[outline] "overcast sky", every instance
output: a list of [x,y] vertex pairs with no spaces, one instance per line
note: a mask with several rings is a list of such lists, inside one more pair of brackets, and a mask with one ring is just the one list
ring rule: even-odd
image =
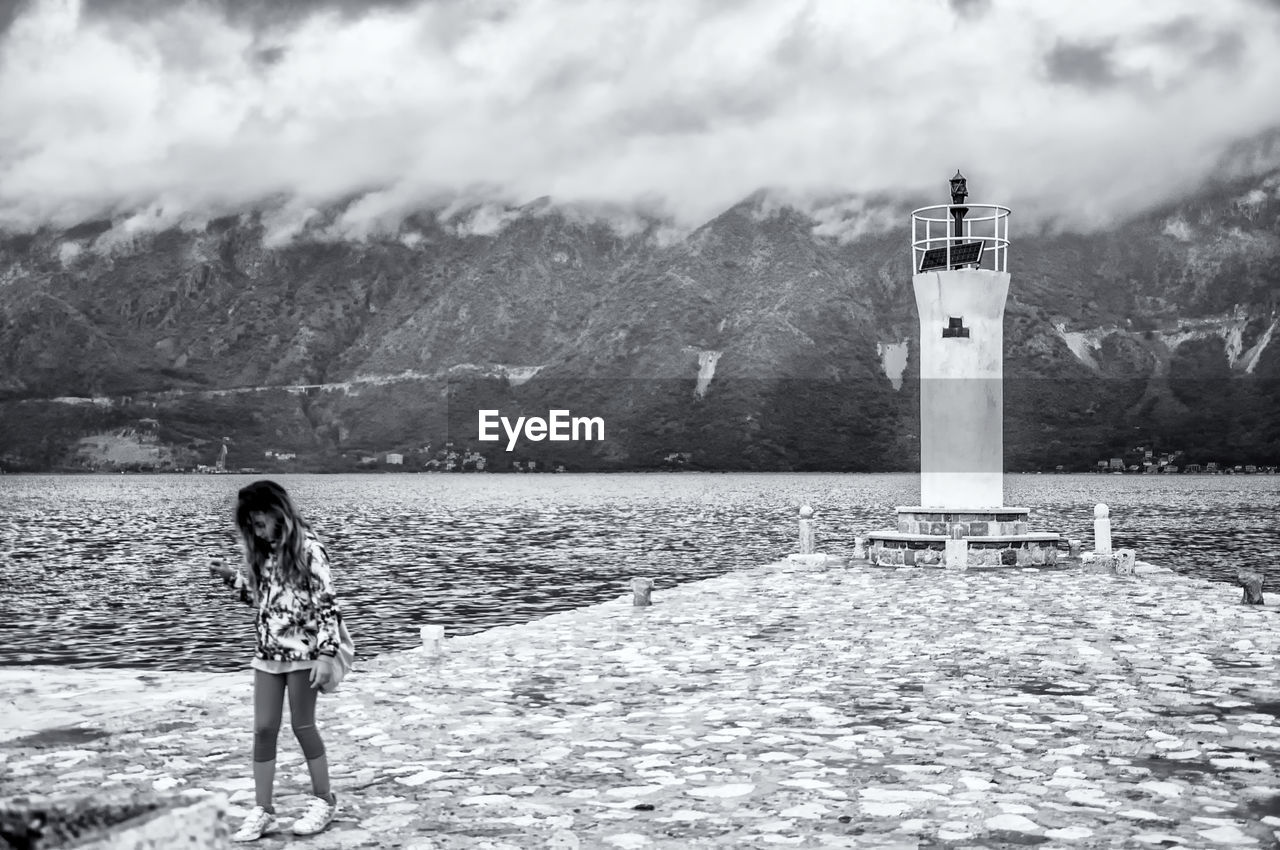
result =
[[363,196],[346,220],[355,231],[456,194],[524,203],[545,194],[560,202],[636,204],[697,224],[763,186],[803,204],[811,197],[913,191],[947,202],[946,180],[960,167],[970,179],[970,202],[1005,202],[1030,221],[1052,209],[1091,227],[1175,196],[1215,172],[1232,143],[1280,126],[1280,0],[741,0],[331,0],[327,2],[223,0],[0,0],[0,226],[17,229],[135,213],[162,224],[268,202],[298,212],[340,197]]

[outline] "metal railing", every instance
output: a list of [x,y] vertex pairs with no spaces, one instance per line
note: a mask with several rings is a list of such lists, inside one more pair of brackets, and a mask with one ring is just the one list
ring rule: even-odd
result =
[[[913,273],[919,273],[927,251],[941,249],[946,264],[934,269],[940,271],[953,268],[952,251],[958,245],[979,241],[983,243],[981,258],[976,267],[1001,272],[1008,272],[1009,223],[1010,209],[999,205],[977,204],[937,205],[917,209],[912,212]],[[954,220],[953,211],[963,208],[967,210],[961,226],[961,236],[953,235]]]

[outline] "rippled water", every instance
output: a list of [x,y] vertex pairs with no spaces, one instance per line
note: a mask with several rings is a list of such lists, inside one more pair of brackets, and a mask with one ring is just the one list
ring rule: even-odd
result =
[[[279,476],[329,545],[339,594],[359,650],[364,655],[417,645],[420,624],[442,623],[450,634],[469,633],[627,594],[631,576],[651,576],[661,588],[773,560],[796,549],[796,507],[805,501],[816,509],[818,549],[847,553],[857,535],[893,524],[893,507],[918,501],[917,475],[767,474],[420,475]],[[244,476],[8,476],[0,476],[0,664],[242,670],[252,650],[250,611],[207,575],[207,558],[237,556],[231,518],[236,490],[252,479]],[[1265,567],[1280,551],[1280,476],[1015,476],[1006,478],[1006,504],[1032,507],[1033,526],[1091,542],[1094,503],[1111,505],[1115,546],[1133,546],[1142,559],[1227,581],[1238,566]]]

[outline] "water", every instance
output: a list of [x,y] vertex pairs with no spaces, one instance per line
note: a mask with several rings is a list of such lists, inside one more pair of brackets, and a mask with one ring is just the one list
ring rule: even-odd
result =
[[[422,623],[443,624],[449,634],[465,634],[627,594],[631,576],[654,577],[657,595],[676,584],[778,559],[796,549],[796,507],[806,501],[816,509],[818,550],[848,553],[856,535],[892,526],[894,507],[918,501],[917,475],[769,474],[279,475],[329,546],[339,595],[361,655],[417,646]],[[231,517],[236,490],[253,479],[245,476],[9,476],[0,477],[0,663],[186,670],[242,670],[252,651],[251,612],[207,573],[208,557],[237,557]],[[1032,527],[1092,541],[1093,504],[1105,501],[1112,509],[1114,546],[1136,548],[1140,558],[1197,575],[1230,582],[1238,566],[1265,567],[1280,551],[1280,476],[1015,475],[1006,478],[1006,504],[1032,507]]]

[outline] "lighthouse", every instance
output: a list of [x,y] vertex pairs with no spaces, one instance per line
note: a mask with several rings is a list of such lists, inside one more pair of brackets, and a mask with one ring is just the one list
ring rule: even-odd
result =
[[1029,527],[1029,509],[1003,505],[1003,317],[1010,284],[1009,257],[1009,208],[997,204],[967,204],[967,179],[958,171],[950,180],[951,203],[913,210],[911,224],[912,287],[919,318],[920,419],[920,496],[918,505],[897,508],[897,529],[868,534],[869,558],[880,564],[945,565],[953,568],[1044,565],[1055,563],[1059,534],[1033,532]]
[[950,182],[952,205],[918,209],[912,214],[913,288],[919,318],[921,507],[992,508],[1003,505],[1003,318],[1010,280],[1008,268],[1008,208],[994,205],[966,206],[967,181],[958,170]]

